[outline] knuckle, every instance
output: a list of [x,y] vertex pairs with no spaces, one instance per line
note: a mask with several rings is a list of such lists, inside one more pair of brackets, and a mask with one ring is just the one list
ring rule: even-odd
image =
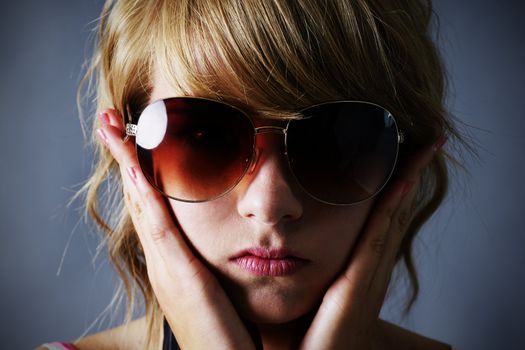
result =
[[161,242],[166,239],[166,237],[170,234],[169,230],[165,227],[160,225],[152,225],[150,229],[150,236],[154,242],[158,243]]
[[134,200],[132,198],[130,193],[126,191],[124,195],[124,200],[129,212],[134,216],[138,218],[142,216],[143,212],[141,204]]
[[404,209],[399,212],[397,219],[397,227],[400,232],[402,232],[407,229],[411,220],[411,211],[407,209]]
[[384,254],[387,242],[386,237],[382,236],[381,237],[377,237],[371,240],[370,242],[370,246],[371,250],[376,256],[380,257]]
[[133,210],[135,214],[138,218],[142,217],[143,211],[141,205],[138,203],[133,203]]
[[130,195],[129,191],[124,191],[124,199],[126,204],[129,205],[132,203],[131,197],[131,193]]

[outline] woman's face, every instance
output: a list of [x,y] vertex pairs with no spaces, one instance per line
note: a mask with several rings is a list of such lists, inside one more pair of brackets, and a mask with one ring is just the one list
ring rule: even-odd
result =
[[[183,232],[195,250],[215,273],[242,316],[258,323],[284,323],[301,317],[315,307],[332,281],[346,264],[349,254],[357,239],[372,205],[372,200],[353,206],[331,206],[314,200],[298,186],[289,170],[283,150],[283,135],[271,134],[258,134],[256,142],[258,157],[255,165],[232,191],[218,199],[202,203],[186,203],[170,199],[170,204]],[[154,77],[154,87],[150,101],[182,95],[158,75]],[[256,126],[278,124],[278,122],[253,118]]]

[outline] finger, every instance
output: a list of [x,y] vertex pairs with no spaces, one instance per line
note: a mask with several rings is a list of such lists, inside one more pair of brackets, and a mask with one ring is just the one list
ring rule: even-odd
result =
[[388,243],[384,254],[393,261],[397,255],[400,245],[411,222],[415,203],[415,199],[423,171],[429,165],[437,151],[446,141],[446,137],[440,137],[434,144],[421,150],[412,157],[409,161],[405,163],[405,167],[400,172],[399,180],[410,183],[414,183],[410,191],[408,191],[402,199],[392,218],[391,224],[388,231]]
[[395,264],[401,241],[410,224],[412,217],[413,202],[417,192],[417,183],[405,189],[406,193],[403,194],[402,198],[390,219],[390,223],[384,236],[384,241],[385,247],[380,257],[379,255],[378,263],[375,270],[371,275],[371,279],[366,293],[371,303],[371,306],[378,314],[383,303]]
[[386,293],[399,250],[412,219],[418,187],[422,173],[434,157],[435,153],[444,143],[446,139],[439,138],[435,144],[420,151],[406,165],[402,172],[405,181],[411,182],[415,180],[415,185],[404,195],[392,217],[391,223],[387,233],[386,248],[384,253],[384,257],[380,260],[378,267],[374,275],[372,283],[370,287],[369,294],[382,301]]
[[[397,234],[395,238],[391,238],[391,228],[398,226],[400,218],[404,226],[409,220],[406,214],[400,215],[399,208],[402,198],[415,187],[421,173],[433,158],[435,152],[447,139],[439,138],[434,145],[420,151],[407,162],[405,168],[401,170],[398,178],[384,193],[377,201],[368,219],[364,230],[343,276],[351,287],[355,289],[354,293],[364,296],[372,286],[378,268],[385,256],[389,257],[396,252],[403,234]],[[410,200],[405,200],[410,203]]]
[[395,212],[404,194],[413,186],[413,182],[395,181],[376,203],[363,231],[345,271],[342,276],[349,287],[354,291],[349,292],[356,297],[365,297],[373,279],[373,277],[386,248],[388,237],[387,233],[393,218]]
[[132,196],[131,200],[136,201],[143,211],[142,216],[145,220],[141,220],[142,228],[141,239],[153,249],[153,253],[158,253],[168,265],[174,265],[174,267],[190,265],[194,261],[195,257],[184,240],[178,228],[173,221],[171,213],[167,207],[162,195],[152,188],[138,167],[130,166],[126,174],[131,183],[129,187],[135,189],[136,197]]
[[127,197],[128,209],[135,214],[135,222],[140,241],[145,250],[150,250],[150,256],[160,256],[168,264],[176,264],[176,266],[191,264],[195,258],[189,249],[174,222],[162,196],[150,186],[140,169],[133,143],[129,139],[126,143],[121,140],[123,136],[121,119],[110,111],[108,115],[111,123],[103,125],[101,129],[105,137],[105,142],[114,157],[119,164],[125,192]]
[[99,117],[102,125],[104,125],[108,124],[117,128],[124,132],[125,129],[124,122],[120,114],[117,110],[113,109],[106,109],[99,113]]
[[413,190],[404,197],[394,215],[395,220],[393,220],[389,236],[396,238],[391,240],[387,252],[392,252],[397,254],[397,249],[407,229],[411,219],[414,204],[414,200],[417,190],[419,184],[423,173],[433,159],[437,151],[446,142],[446,138],[443,136],[436,140],[434,144],[420,150],[405,162],[404,167],[399,173],[397,180],[414,183]]

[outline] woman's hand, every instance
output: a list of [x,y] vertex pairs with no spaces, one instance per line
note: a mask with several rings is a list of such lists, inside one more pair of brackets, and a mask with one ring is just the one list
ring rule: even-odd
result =
[[368,219],[359,241],[346,268],[326,292],[321,304],[301,344],[301,349],[340,349],[367,350],[372,348],[373,337],[379,324],[378,319],[384,300],[397,254],[406,231],[411,220],[412,208],[418,181],[423,170],[431,161],[435,153],[447,140],[442,136],[430,147],[417,153],[402,171],[399,179],[393,183],[375,204]]
[[198,349],[248,349],[255,347],[244,325],[227,296],[215,277],[192,252],[174,222],[162,196],[149,185],[140,170],[133,142],[123,142],[124,128],[121,118],[116,110],[107,110],[100,115],[102,126],[97,132],[100,138],[109,149],[120,167],[126,205],[130,213],[144,252],[149,280],[165,316],[172,329],[181,348]]

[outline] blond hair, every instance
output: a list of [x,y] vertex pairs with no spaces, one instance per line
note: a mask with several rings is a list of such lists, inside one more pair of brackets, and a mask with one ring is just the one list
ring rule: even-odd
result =
[[[96,98],[96,113],[111,106],[122,112],[127,105],[134,116],[148,103],[152,85],[153,70],[158,69],[166,80],[184,95],[208,97],[229,102],[270,117],[286,117],[288,112],[328,100],[347,99],[370,101],[383,106],[393,113],[406,138],[400,160],[408,154],[427,145],[443,133],[453,138],[457,133],[444,107],[445,76],[441,60],[432,38],[432,7],[430,1],[412,0],[375,1],[369,0],[293,0],[107,0],[99,20],[97,40],[94,53],[78,96],[94,93]],[[78,194],[84,194],[87,211],[104,233],[110,259],[121,278],[128,302],[127,322],[131,317],[138,287],[144,300],[148,325],[148,343],[153,344],[162,324],[162,314],[148,279],[143,253],[128,212],[125,208],[117,164],[106,148],[96,142],[93,131],[91,140],[96,146],[96,169]],[[414,218],[403,241],[397,258],[405,263],[413,289],[406,309],[416,300],[419,287],[411,252],[413,239],[422,225],[438,207],[446,192],[448,180],[445,152],[440,151],[424,173],[419,189]],[[93,117],[93,130],[100,125]]]

